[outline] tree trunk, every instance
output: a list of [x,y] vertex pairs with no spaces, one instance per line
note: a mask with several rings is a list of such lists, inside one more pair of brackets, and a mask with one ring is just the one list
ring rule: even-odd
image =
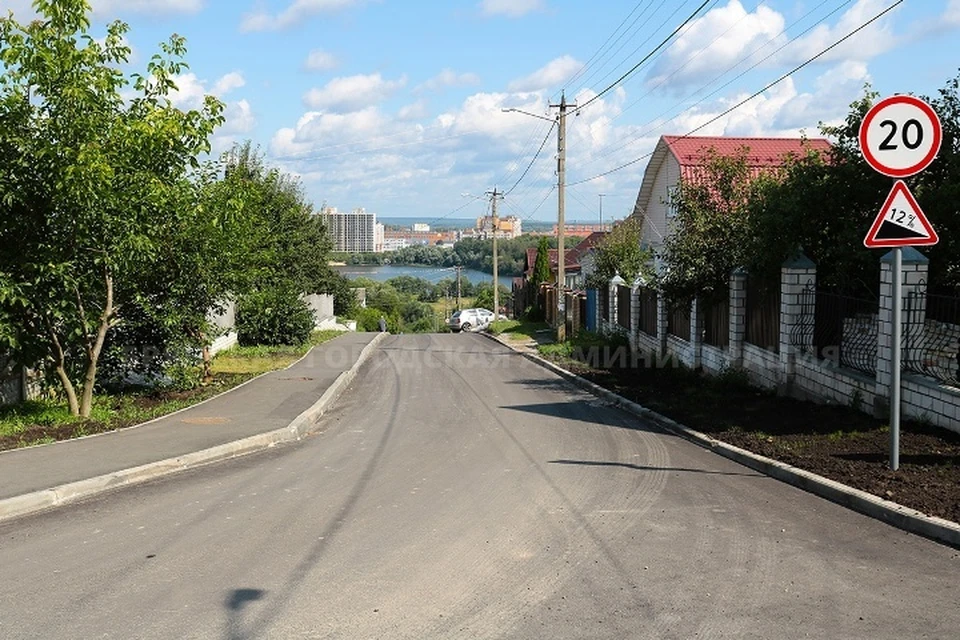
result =
[[50,333],[53,344],[55,348],[56,364],[56,372],[60,380],[67,398],[69,410],[72,416],[77,416],[80,414],[78,401],[75,388],[66,370],[65,359],[65,354],[55,331],[51,325]]
[[93,391],[95,385],[98,360],[109,328],[111,324],[113,313],[113,280],[108,270],[104,274],[106,289],[106,298],[104,308],[100,318],[98,329],[94,343],[88,349],[88,357],[87,368],[84,380],[81,400],[79,409],[81,417],[89,417],[92,409]]
[[211,382],[213,377],[212,374],[212,359],[210,353],[210,345],[205,343],[202,349],[203,367],[203,383],[207,384]]

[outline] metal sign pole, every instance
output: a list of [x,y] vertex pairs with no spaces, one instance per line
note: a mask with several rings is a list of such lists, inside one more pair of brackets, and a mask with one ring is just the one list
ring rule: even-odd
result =
[[896,471],[899,467],[899,446],[900,424],[901,393],[902,299],[902,250],[899,246],[894,249],[893,282],[892,352],[890,400],[890,469]]

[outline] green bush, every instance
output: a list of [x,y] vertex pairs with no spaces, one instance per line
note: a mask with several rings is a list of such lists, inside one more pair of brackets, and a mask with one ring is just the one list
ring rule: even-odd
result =
[[244,346],[259,345],[300,345],[307,341],[314,327],[314,317],[311,310],[294,289],[280,288],[257,291],[244,296],[237,305],[236,324],[239,343]]

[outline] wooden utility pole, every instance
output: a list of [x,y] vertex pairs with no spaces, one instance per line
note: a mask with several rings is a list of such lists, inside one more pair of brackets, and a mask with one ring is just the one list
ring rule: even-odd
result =
[[[564,245],[565,223],[565,195],[564,191],[565,181],[566,113],[568,106],[563,93],[560,104],[550,107],[559,107],[558,126],[558,239],[557,296],[557,342],[565,342],[565,250]],[[572,106],[576,106],[575,102]]]
[[457,311],[461,310],[462,306],[461,301],[461,273],[462,267],[458,265],[455,267],[457,272]]
[[486,193],[491,197],[492,207],[493,245],[493,272],[494,320],[499,319],[499,289],[498,266],[498,237],[499,223],[497,209],[497,201],[503,198],[503,193],[498,191],[495,186],[494,191]]

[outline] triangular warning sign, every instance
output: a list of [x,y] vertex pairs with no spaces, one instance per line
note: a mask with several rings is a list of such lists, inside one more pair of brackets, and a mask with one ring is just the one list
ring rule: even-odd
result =
[[938,244],[939,237],[920,208],[916,200],[903,181],[898,179],[894,185],[884,204],[864,240],[864,245],[869,248],[877,248],[911,246],[924,246]]

